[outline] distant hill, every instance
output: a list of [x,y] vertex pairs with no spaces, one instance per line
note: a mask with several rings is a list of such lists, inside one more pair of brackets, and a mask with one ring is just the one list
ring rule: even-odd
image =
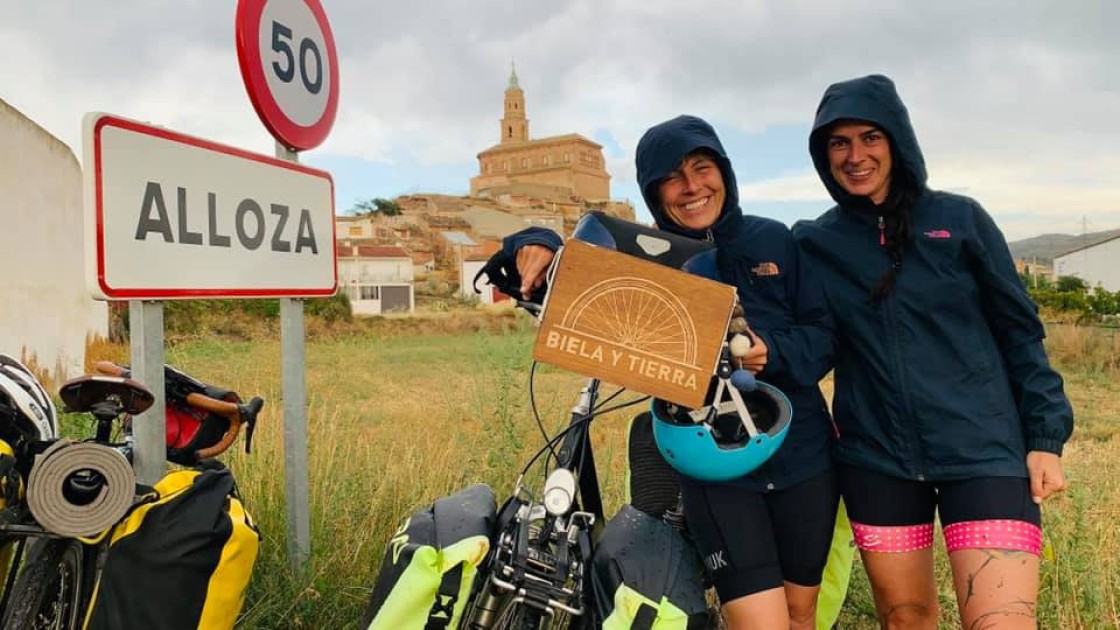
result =
[[1078,235],[1058,234],[1046,234],[1008,243],[1013,258],[1035,261],[1048,265],[1052,263],[1053,258],[1072,250],[1088,246],[1120,236],[1120,229]]

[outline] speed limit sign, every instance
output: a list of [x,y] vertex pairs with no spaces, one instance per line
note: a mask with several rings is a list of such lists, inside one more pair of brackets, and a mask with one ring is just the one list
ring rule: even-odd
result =
[[334,40],[325,13],[319,0],[239,0],[236,18],[237,51],[242,77],[255,110],[266,127],[279,142],[294,150],[310,149],[324,142],[334,122],[338,105],[339,83],[338,63]]

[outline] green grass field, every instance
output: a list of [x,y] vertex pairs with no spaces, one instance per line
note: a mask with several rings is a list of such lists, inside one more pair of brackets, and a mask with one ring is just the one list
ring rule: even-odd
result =
[[[528,378],[533,332],[522,320],[511,320],[489,332],[444,325],[424,335],[422,326],[389,323],[367,326],[359,333],[325,335],[306,344],[307,366],[312,557],[303,580],[292,576],[287,565],[279,345],[277,341],[230,342],[201,336],[168,344],[167,360],[194,375],[268,401],[260,421],[252,455],[228,454],[224,459],[237,476],[246,504],[262,529],[263,545],[239,628],[356,628],[380,563],[384,547],[403,517],[430,501],[478,481],[490,483],[499,494],[509,490],[521,468],[543,442],[529,403]],[[1064,327],[1051,330],[1050,353],[1064,375],[1077,415],[1077,426],[1064,458],[1070,489],[1044,506],[1045,552],[1038,614],[1040,628],[1089,629],[1120,627],[1120,394],[1117,331]],[[592,432],[610,514],[624,501],[624,434],[630,409],[597,419]],[[562,427],[583,381],[582,377],[542,367],[535,380],[536,403],[550,433]],[[842,628],[877,628],[867,582],[858,563],[840,624]],[[955,602],[947,570],[940,579],[944,627],[956,626]]]

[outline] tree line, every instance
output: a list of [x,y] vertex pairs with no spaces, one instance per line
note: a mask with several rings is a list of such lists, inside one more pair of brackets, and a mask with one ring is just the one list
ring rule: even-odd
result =
[[1080,320],[1087,322],[1099,322],[1113,319],[1120,314],[1120,292],[1110,292],[1099,286],[1091,288],[1084,279],[1071,276],[1062,276],[1053,281],[1046,276],[1021,274],[1021,279],[1036,303],[1041,307],[1061,312],[1078,314]]

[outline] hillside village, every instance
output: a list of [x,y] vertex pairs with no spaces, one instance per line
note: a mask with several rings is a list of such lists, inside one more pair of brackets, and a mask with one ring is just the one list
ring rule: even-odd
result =
[[[515,70],[511,70],[499,132],[499,142],[478,154],[479,172],[470,182],[470,194],[463,196],[436,194],[411,194],[391,200],[393,212],[372,212],[356,216],[336,217],[339,287],[348,294],[354,314],[366,315],[415,310],[416,285],[444,287],[470,299],[476,295],[469,283],[488,257],[500,247],[502,238],[530,226],[540,226],[568,235],[581,215],[592,209],[632,221],[636,217],[631,203],[612,199],[601,145],[575,133],[535,139],[530,136],[524,96]],[[501,299],[501,295],[486,291],[478,297],[483,303]]]

